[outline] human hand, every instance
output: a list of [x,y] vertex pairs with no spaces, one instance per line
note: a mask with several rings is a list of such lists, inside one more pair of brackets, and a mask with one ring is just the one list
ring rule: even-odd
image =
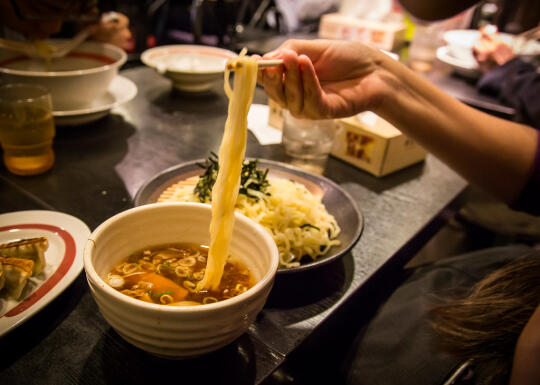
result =
[[112,44],[124,49],[128,49],[130,46],[130,40],[132,35],[129,29],[129,19],[123,14],[115,12],[111,12],[103,15],[99,23],[94,25],[90,26],[90,33],[93,39],[94,40]]
[[288,40],[276,50],[263,56],[264,59],[283,59],[283,65],[279,67],[269,67],[258,72],[258,82],[262,85],[269,96],[297,117],[316,119],[338,118],[352,115],[365,110],[376,110],[386,92],[390,91],[388,83],[384,80],[385,74],[380,64],[387,60],[392,60],[385,55],[358,42],[319,40],[308,41],[298,40]]
[[498,38],[498,34],[496,29],[494,30],[489,26],[481,29],[481,33],[480,37],[473,47],[473,54],[482,72],[487,72],[496,67],[504,64],[515,56],[513,49],[507,44]]

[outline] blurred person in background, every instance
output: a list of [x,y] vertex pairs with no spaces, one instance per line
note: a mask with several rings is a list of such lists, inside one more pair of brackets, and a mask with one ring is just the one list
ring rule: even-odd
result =
[[27,39],[31,40],[46,39],[52,37],[69,37],[78,29],[90,27],[90,38],[97,41],[110,43],[127,50],[130,46],[131,34],[129,28],[129,19],[121,13],[105,14],[100,17],[97,1],[91,0],[0,0],[0,18],[4,27],[2,32],[5,38],[17,40]]
[[476,85],[480,92],[494,96],[503,104],[513,107],[516,111],[516,120],[540,129],[540,102],[538,98],[540,94],[540,75],[538,71],[538,66],[531,62],[528,62],[517,56],[512,47],[500,38],[494,26],[488,26],[481,29],[481,36],[473,48],[473,53],[483,74]]
[[[463,362],[468,371],[450,383],[532,385],[540,382],[540,251],[526,245],[507,245],[449,258],[415,269],[410,277],[389,297],[352,346],[342,374],[346,382],[352,384],[407,384],[442,385]],[[373,111],[396,126],[471,182],[496,195],[516,209],[540,216],[540,132],[528,126],[500,119],[467,106],[446,94],[402,64],[356,41],[290,40],[264,58],[283,59],[283,66],[259,71],[259,81],[269,96],[297,117],[320,119],[345,117],[367,110]],[[440,18],[455,14],[472,5],[475,1],[439,2],[403,0],[405,7],[415,16],[434,19],[426,16],[432,10]]]

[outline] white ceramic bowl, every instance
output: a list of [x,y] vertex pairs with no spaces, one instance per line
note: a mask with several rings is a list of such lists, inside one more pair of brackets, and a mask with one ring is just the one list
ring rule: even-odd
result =
[[458,59],[451,55],[449,46],[442,46],[437,49],[436,54],[437,59],[451,66],[454,71],[462,76],[473,79],[477,79],[482,74],[475,59],[471,60],[466,60]]
[[465,63],[477,63],[472,53],[472,48],[480,36],[480,32],[477,30],[452,30],[444,33],[443,36],[443,40],[448,44],[448,54],[453,58]]
[[[86,108],[97,98],[102,97],[108,90],[109,85],[118,72],[120,66],[125,63],[127,56],[123,50],[115,46],[108,44],[88,41],[83,43],[72,52],[63,58],[53,59],[49,66],[41,59],[31,59],[12,51],[0,49],[0,72],[2,80],[7,82],[28,83],[38,83],[48,88],[51,92],[54,110],[72,110]],[[53,45],[59,42],[54,40]]]
[[215,81],[223,79],[224,70],[226,61],[237,56],[234,52],[224,49],[214,47],[198,45],[167,45],[149,49],[143,52],[141,56],[141,61],[146,65],[155,69],[163,75],[172,80],[174,87],[180,90],[188,92],[199,92],[209,90]]
[[165,357],[184,358],[193,357],[216,350],[228,344],[244,333],[263,307],[273,283],[279,260],[277,246],[266,230],[246,217],[236,213],[230,253],[242,261],[258,282],[251,288],[238,296],[220,302],[197,306],[168,306],[149,303],[126,296],[109,286],[104,279],[114,265],[132,253],[150,246],[178,242],[189,242],[209,245],[208,229],[211,217],[211,205],[192,203],[158,203],[137,207],[115,215],[100,225],[90,236],[84,251],[84,266],[92,294],[101,312],[110,325],[128,342],[148,352]]

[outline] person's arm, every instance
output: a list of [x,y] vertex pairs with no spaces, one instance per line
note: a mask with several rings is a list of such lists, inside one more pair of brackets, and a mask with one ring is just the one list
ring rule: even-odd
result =
[[529,127],[497,118],[467,106],[446,94],[418,75],[398,63],[386,61],[382,66],[395,75],[396,92],[391,92],[385,96],[385,102],[375,111],[409,136],[415,139],[427,149],[441,159],[471,182],[477,184],[508,202],[512,203],[519,195],[528,181],[534,162],[538,142],[537,131]]
[[514,202],[529,179],[537,148],[537,131],[529,127],[499,119],[469,107],[446,94],[403,65],[380,52],[369,48],[357,42],[318,41],[290,41],[266,57],[284,59],[283,67],[260,71],[259,81],[265,88],[266,93],[296,116],[312,118],[333,118],[349,116],[365,110],[371,110],[390,122],[407,135],[415,140],[470,181],[477,184],[508,202]]
[[536,385],[540,383],[540,305],[539,305],[525,326],[519,337],[514,354],[511,375],[509,385]]

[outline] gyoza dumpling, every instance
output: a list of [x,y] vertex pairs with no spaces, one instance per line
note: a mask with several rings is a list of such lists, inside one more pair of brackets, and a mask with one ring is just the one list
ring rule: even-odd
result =
[[5,257],[29,259],[34,261],[32,276],[39,274],[44,268],[46,263],[45,258],[45,252],[48,248],[48,240],[44,237],[35,238],[25,239],[0,245],[0,255]]
[[31,276],[34,263],[33,261],[28,259],[0,257],[0,262],[3,266],[3,275],[5,278],[5,282],[3,291],[7,292],[8,297],[11,297],[15,299],[19,299],[26,284],[28,277]]

